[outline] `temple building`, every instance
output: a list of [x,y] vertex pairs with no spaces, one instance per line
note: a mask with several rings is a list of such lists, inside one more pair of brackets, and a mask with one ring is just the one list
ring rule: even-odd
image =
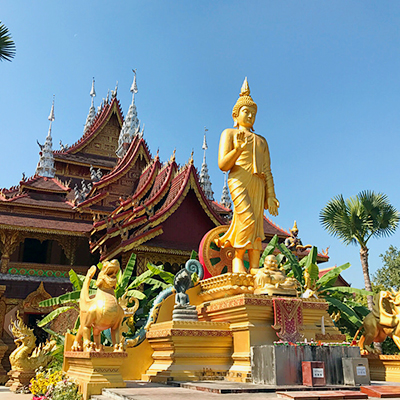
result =
[[[192,153],[184,165],[177,165],[174,151],[169,160],[162,162],[158,154],[152,155],[144,136],[144,124],[141,128],[134,97],[138,93],[135,70],[131,90],[132,100],[125,119],[117,95],[118,84],[96,110],[94,106],[95,89],[93,80],[91,91],[91,104],[82,135],[72,146],[60,144],[60,150],[53,150],[52,131],[55,118],[53,101],[49,118],[50,125],[44,144],[40,146],[39,161],[34,175],[28,179],[24,174],[18,185],[0,191],[0,294],[0,336],[4,327],[5,331],[18,310],[30,324],[49,311],[38,308],[38,303],[43,299],[60,294],[71,288],[68,275],[71,268],[84,275],[88,268],[100,260],[118,258],[124,267],[132,252],[137,255],[136,274],[145,271],[147,262],[164,265],[166,270],[176,273],[190,256],[192,250],[197,251],[204,233],[217,226],[230,223],[231,205],[225,177],[225,183],[220,203],[215,201],[207,166],[205,153],[207,146],[205,133],[203,144],[204,156],[200,174],[195,167]],[[282,242],[290,234],[264,217],[265,243],[277,234]],[[11,337],[3,333],[3,341],[10,343]]]

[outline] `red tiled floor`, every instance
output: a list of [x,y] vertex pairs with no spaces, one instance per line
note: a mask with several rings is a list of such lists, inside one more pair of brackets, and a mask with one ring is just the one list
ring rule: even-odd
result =
[[356,399],[368,399],[368,395],[357,391],[345,391],[310,391],[294,392],[277,392],[278,397],[295,400],[303,400],[307,399],[320,400],[333,400]]
[[377,386],[373,385],[375,386],[361,386],[361,392],[365,393],[369,396],[371,397],[384,398],[393,398],[400,397],[400,386]]

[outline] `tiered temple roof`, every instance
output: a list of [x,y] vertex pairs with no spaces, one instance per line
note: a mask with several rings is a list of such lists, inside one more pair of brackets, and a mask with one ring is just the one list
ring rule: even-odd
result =
[[[181,167],[175,162],[175,151],[170,160],[163,164],[157,154],[153,157],[142,134],[134,134],[129,141],[123,143],[123,151],[117,156],[120,134],[125,122],[120,104],[116,97],[117,90],[112,91],[111,100],[104,100],[97,113],[93,117],[93,100],[82,137],[71,146],[61,146],[61,150],[53,151],[55,177],[34,176],[28,179],[24,177],[16,187],[0,190],[0,230],[34,232],[43,236],[31,236],[42,240],[48,235],[84,237],[92,252],[100,252],[101,260],[121,256],[123,260],[133,251],[172,254],[176,263],[180,264],[192,250],[196,250],[204,234],[215,226],[228,223],[231,216],[230,208],[211,199],[206,193],[200,182],[199,174],[193,164],[193,157]],[[282,241],[290,234],[265,217],[264,228],[267,243],[276,233]],[[73,242],[63,240],[62,245],[72,263],[74,247]],[[0,239],[0,250],[6,246],[6,232]],[[133,101],[137,90],[133,84]],[[92,87],[92,101],[94,96],[94,87]],[[18,240],[23,240],[26,236],[20,236]],[[158,261],[166,261],[165,256]]]

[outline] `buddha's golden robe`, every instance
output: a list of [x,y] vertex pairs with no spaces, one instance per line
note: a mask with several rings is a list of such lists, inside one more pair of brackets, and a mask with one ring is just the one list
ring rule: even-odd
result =
[[[264,208],[268,209],[266,199],[269,195],[275,197],[273,180],[271,172],[269,151],[267,142],[263,137],[251,132],[247,137],[247,143],[229,173],[228,180],[228,184],[234,206],[232,222],[226,234],[219,238],[218,243],[219,247],[231,247],[241,249],[247,249],[262,250],[261,242],[264,238],[263,222]],[[226,155],[232,148],[234,142],[230,143],[221,143],[220,146],[224,146],[224,151]]]

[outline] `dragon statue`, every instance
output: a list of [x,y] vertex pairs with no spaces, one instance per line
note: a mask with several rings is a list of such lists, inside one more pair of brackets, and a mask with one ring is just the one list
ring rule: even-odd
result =
[[[57,343],[53,340],[47,341],[36,347],[35,342],[36,339],[33,332],[33,329],[28,328],[26,324],[23,321],[18,312],[17,313],[17,321],[11,321],[9,328],[14,337],[14,341],[17,347],[10,355],[9,358],[12,371],[19,371],[27,373],[32,372],[34,375],[34,371],[40,366],[46,366],[51,360],[49,353],[55,349]],[[7,384],[9,387],[12,382],[8,382]]]
[[[162,304],[170,295],[174,294],[175,290],[174,287],[168,287],[159,293],[155,299],[152,307],[150,310],[148,318],[146,322],[135,334],[132,338],[127,338],[126,343],[127,347],[135,347],[142,343],[146,337],[146,333],[152,324],[156,322],[159,312],[160,308]],[[185,263],[185,268],[191,275],[196,273],[198,281],[204,278],[204,271],[202,266],[200,262],[194,259],[190,259]]]
[[362,353],[373,352],[369,346],[373,342],[383,342],[387,336],[391,337],[400,350],[400,291],[395,293],[392,289],[392,293],[385,291],[375,294],[373,299],[374,303],[373,309],[365,318],[362,326],[357,332],[354,338],[354,342],[363,327],[364,332],[360,339],[358,344]]
[[[112,342],[114,345],[114,351],[120,352],[124,351],[121,339],[120,330],[121,324],[125,315],[129,315],[135,312],[138,307],[138,300],[133,298],[128,299],[126,293],[118,301],[115,296],[115,290],[117,283],[117,275],[120,270],[120,265],[118,260],[105,261],[96,281],[97,290],[95,295],[92,299],[89,294],[90,283],[97,270],[97,266],[92,266],[89,270],[85,278],[81,292],[79,304],[80,310],[80,326],[74,342],[71,349],[73,351],[102,351],[101,338],[101,332],[110,329]],[[135,305],[131,309],[127,307],[128,302],[135,300]],[[91,341],[92,328],[94,342]]]

